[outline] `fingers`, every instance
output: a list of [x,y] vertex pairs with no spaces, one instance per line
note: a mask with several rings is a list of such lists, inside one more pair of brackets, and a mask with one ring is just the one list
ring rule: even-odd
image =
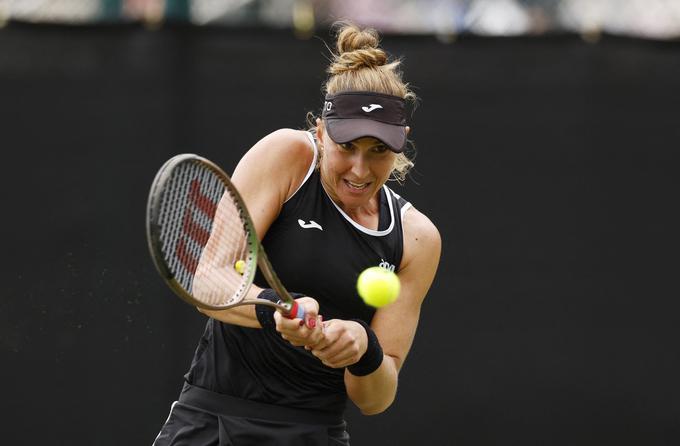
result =
[[312,330],[314,330],[317,326],[317,325],[321,326],[322,322],[320,320],[321,316],[316,315],[307,313],[306,315],[305,313],[305,319],[304,321],[300,321],[299,325],[303,327],[303,325]]
[[303,308],[305,316],[304,317],[304,321],[297,319],[299,325],[305,324],[308,328],[313,329],[316,327],[319,310],[319,306],[318,302],[314,299],[309,297],[303,297],[296,300],[297,303]]
[[300,325],[306,324],[310,328],[314,328],[319,310],[319,304],[315,299],[308,297],[302,297],[295,300],[296,303],[302,311],[304,315],[304,321],[296,317],[282,317],[283,321],[279,324],[286,329],[291,330],[296,329],[295,324]]
[[295,346],[303,346],[328,367],[341,368],[356,363],[366,350],[367,343],[365,329],[354,321],[332,320],[324,322],[322,316],[318,315],[319,306],[317,301],[309,297],[302,297],[295,300],[304,310],[304,319],[299,318],[289,319],[278,312],[274,313],[276,329],[284,340]]
[[310,347],[312,354],[318,358],[326,365],[333,368],[341,368],[356,363],[361,357],[366,349],[365,344],[365,340],[361,338],[361,332],[356,330],[354,325],[359,325],[350,321],[333,320],[325,322],[324,338],[319,343]]
[[296,346],[316,345],[323,336],[323,325],[321,321],[321,316],[312,317],[306,317],[306,322],[300,319],[287,319],[281,315],[275,313],[274,317],[276,322],[276,329],[285,340]]
[[[277,312],[274,316],[276,323],[276,327],[283,339],[295,346],[303,346],[328,367],[337,368],[342,368],[355,363],[360,359],[366,349],[365,331],[361,326],[352,321],[332,320],[324,322],[322,316],[313,316],[308,312],[304,321],[300,319],[287,319]],[[364,337],[360,337],[363,331]]]
[[284,316],[278,311],[274,313],[274,318],[276,325],[277,331],[292,331],[296,330],[300,327],[306,322],[298,318],[290,319]]
[[338,351],[318,350],[312,350],[312,354],[315,356],[325,365],[332,368],[344,368],[357,362],[360,357],[350,349],[342,349]]

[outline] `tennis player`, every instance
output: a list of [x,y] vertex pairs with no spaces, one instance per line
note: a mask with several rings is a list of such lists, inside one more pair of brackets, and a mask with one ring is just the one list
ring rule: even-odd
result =
[[[328,69],[322,113],[307,132],[283,128],[266,136],[244,155],[231,178],[243,197],[264,247],[279,277],[305,310],[305,320],[287,319],[270,307],[248,305],[220,311],[201,310],[210,316],[179,396],[153,445],[349,445],[349,436],[343,416],[348,397],[365,415],[380,414],[394,402],[399,374],[416,333],[421,305],[432,283],[439,262],[441,243],[437,229],[427,217],[385,185],[390,178],[402,179],[413,163],[404,155],[408,133],[406,105],[415,99],[398,70],[399,62],[391,60],[380,46],[376,31],[342,23],[337,29],[337,50]],[[360,272],[375,265],[396,271],[401,281],[401,294],[394,303],[377,309],[367,306],[356,293],[356,281]],[[252,286],[262,299],[279,299],[271,289]],[[254,283],[267,286],[260,277]]]

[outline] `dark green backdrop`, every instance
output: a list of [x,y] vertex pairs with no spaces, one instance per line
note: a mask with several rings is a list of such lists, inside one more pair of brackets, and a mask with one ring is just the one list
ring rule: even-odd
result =
[[[354,445],[452,444],[457,445],[667,445],[680,443],[680,376],[677,229],[680,54],[678,43],[655,43],[605,37],[599,44],[587,44],[574,36],[515,39],[463,38],[451,46],[427,37],[385,37],[385,47],[404,56],[404,72],[422,99],[411,124],[419,152],[414,176],[400,191],[440,227],[444,255],[436,282],[424,305],[419,332],[401,375],[398,400],[386,413],[370,418],[348,413]],[[1,270],[0,344],[3,445],[144,445],[152,442],[178,392],[204,322],[203,317],[173,296],[155,274],[144,243],[144,214],[147,191],[157,167],[172,154],[194,151],[218,162],[230,172],[241,155],[264,134],[280,127],[303,128],[307,112],[319,109],[327,52],[321,39],[302,41],[285,32],[165,27],[155,32],[138,27],[61,28],[12,25],[0,30],[0,146],[4,155],[2,182],[4,266]]]

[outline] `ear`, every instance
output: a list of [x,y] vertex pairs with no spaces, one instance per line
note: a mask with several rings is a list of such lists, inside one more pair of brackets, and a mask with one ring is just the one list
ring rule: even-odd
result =
[[317,140],[318,142],[322,142],[325,129],[324,127],[323,120],[317,117],[316,122],[316,132]]
[[406,126],[405,128],[405,132],[406,136],[408,136],[411,130],[410,126]]

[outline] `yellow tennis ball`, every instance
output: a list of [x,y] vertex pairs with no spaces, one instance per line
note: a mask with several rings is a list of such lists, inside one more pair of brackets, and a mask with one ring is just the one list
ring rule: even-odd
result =
[[237,260],[239,261],[235,262],[234,268],[239,274],[243,274],[245,269],[246,264],[245,261],[241,260]]
[[363,271],[359,276],[357,282],[357,291],[366,304],[375,307],[381,307],[391,303],[398,297],[400,290],[400,282],[398,276],[393,272],[381,267],[370,267]]

